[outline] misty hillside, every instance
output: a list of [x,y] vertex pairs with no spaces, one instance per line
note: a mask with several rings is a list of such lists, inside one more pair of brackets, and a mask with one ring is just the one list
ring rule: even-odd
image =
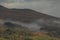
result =
[[31,9],[9,9],[0,5],[0,19],[7,19],[12,20],[19,21],[27,23],[31,22],[38,19],[51,20],[59,20],[60,22],[60,18],[55,17],[48,15],[35,11]]
[[53,27],[51,26],[56,27],[60,27],[60,18],[52,16],[42,13],[36,11],[31,9],[15,9],[17,8],[10,9],[0,5],[0,23],[5,22],[3,21],[7,22],[6,21],[10,22],[21,25],[27,27],[28,27],[32,30],[36,30],[34,31],[39,30],[41,30],[39,29],[44,26]]
[[[42,13],[36,11],[31,9],[19,9],[13,8],[15,9],[10,9],[0,5],[0,40],[53,40],[53,39],[60,40],[60,30],[59,32],[60,28],[60,18],[52,16]],[[53,37],[54,38],[52,38],[52,37]]]
[[0,24],[4,22],[9,22],[20,25],[26,27],[27,27],[31,30],[37,31],[35,30],[39,31],[38,30],[40,31],[40,28],[45,26],[50,27],[59,27],[60,29],[60,18],[52,16],[42,13],[36,11],[31,9],[15,9],[17,8],[10,9],[0,5]]

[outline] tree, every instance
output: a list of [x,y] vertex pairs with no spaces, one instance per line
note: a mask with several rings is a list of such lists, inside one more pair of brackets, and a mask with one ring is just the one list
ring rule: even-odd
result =
[[4,25],[8,27],[14,27],[15,25],[13,23],[9,22],[5,22]]

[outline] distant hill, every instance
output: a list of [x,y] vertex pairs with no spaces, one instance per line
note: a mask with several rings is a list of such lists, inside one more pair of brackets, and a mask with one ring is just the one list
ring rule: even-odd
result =
[[5,19],[12,20],[19,21],[27,23],[29,23],[35,20],[43,18],[43,19],[48,20],[46,19],[51,20],[60,20],[60,18],[55,17],[48,15],[35,11],[31,9],[9,9],[0,5],[0,19]]

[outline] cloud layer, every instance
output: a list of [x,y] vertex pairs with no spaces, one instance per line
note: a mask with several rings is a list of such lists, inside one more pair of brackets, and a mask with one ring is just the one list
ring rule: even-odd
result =
[[0,4],[6,7],[11,8],[27,8],[31,9],[44,13],[55,16],[60,17],[60,10],[59,12],[60,8],[60,5],[59,7],[60,3],[59,1],[60,1],[60,0],[4,0],[0,0]]

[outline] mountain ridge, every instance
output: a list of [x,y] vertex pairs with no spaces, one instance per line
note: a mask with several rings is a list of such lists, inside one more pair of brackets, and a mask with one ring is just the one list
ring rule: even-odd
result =
[[[10,20],[15,20],[16,21],[17,20],[17,21],[25,22],[28,23],[38,19],[42,19],[43,18],[43,19],[59,20],[60,21],[60,18],[48,15],[38,12],[31,9],[8,9],[8,8],[6,8],[0,5],[0,7],[2,7],[0,8],[0,19],[10,19]],[[1,8],[3,8],[1,9]],[[4,9],[2,10],[2,9]]]

